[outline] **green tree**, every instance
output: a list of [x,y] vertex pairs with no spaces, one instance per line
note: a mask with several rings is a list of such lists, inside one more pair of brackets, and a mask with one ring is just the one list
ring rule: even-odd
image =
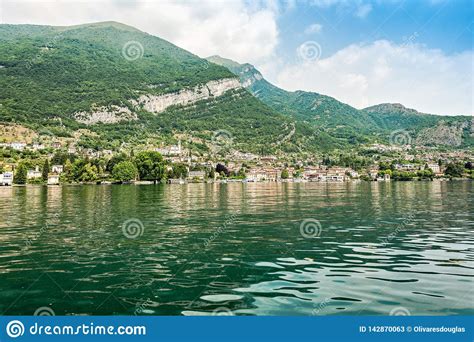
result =
[[128,181],[136,179],[136,177],[138,173],[138,171],[136,167],[132,162],[128,161],[122,161],[115,165],[112,171],[112,175],[114,179],[114,180],[122,182]]
[[423,179],[432,179],[434,176],[434,172],[429,168],[427,168],[423,170],[418,170],[417,172],[417,176]]
[[63,165],[70,156],[68,153],[62,152],[56,152],[51,159],[51,164],[54,165]]
[[382,171],[391,169],[391,166],[389,162],[380,162],[379,165],[379,170],[381,170]]
[[463,164],[457,163],[450,163],[446,166],[445,175],[453,177],[462,177],[464,172],[464,168]]
[[83,166],[81,173],[79,177],[79,180],[83,182],[92,182],[97,180],[98,178],[98,171],[96,166],[89,163],[88,163]]
[[48,181],[48,176],[50,171],[49,162],[47,158],[46,159],[44,162],[42,170],[42,180],[46,182]]
[[15,173],[14,178],[14,183],[17,184],[26,184],[27,180],[27,174],[28,170],[27,166],[23,163],[20,163]]
[[60,176],[61,183],[62,182],[64,182],[69,183],[74,181],[73,172],[72,174],[73,166],[73,165],[69,159],[67,159],[64,165],[64,167],[63,171]]
[[160,181],[164,177],[165,165],[162,157],[160,153],[152,151],[139,152],[135,158],[135,164],[138,170],[140,180],[154,181],[155,182]]
[[243,167],[241,167],[236,173],[235,177],[238,179],[245,179],[246,177],[246,169]]
[[83,169],[86,164],[85,160],[83,159],[76,159],[72,165],[71,171],[72,179],[72,180],[77,182],[80,181],[81,181],[81,175],[83,171]]
[[114,167],[114,166],[123,161],[125,161],[128,159],[126,155],[124,153],[120,153],[120,154],[115,155],[107,162],[105,170],[111,173]]
[[289,171],[287,169],[283,169],[281,173],[281,178],[284,179],[288,179],[289,177]]
[[208,173],[208,178],[210,179],[214,179],[215,177],[215,172],[214,168],[211,168],[209,172]]
[[179,178],[186,178],[188,174],[188,171],[186,165],[179,163],[172,165],[172,171],[171,169],[168,173],[168,178],[178,179]]

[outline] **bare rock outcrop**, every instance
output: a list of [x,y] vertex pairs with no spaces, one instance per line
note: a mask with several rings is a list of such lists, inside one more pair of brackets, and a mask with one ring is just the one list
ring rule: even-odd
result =
[[153,113],[160,113],[166,110],[168,107],[176,105],[189,105],[201,100],[205,100],[213,97],[217,97],[223,95],[227,91],[240,88],[242,88],[237,78],[228,78],[219,80],[211,81],[205,84],[196,86],[190,89],[185,89],[178,92],[160,95],[143,95],[139,97],[137,101],[133,100],[131,102],[135,105],[141,105],[146,110]]
[[116,123],[122,121],[126,121],[137,120],[136,114],[132,112],[127,108],[113,105],[109,107],[103,107],[93,108],[91,112],[78,112],[74,114],[75,119],[79,122],[87,125],[91,125],[99,123],[111,124]]

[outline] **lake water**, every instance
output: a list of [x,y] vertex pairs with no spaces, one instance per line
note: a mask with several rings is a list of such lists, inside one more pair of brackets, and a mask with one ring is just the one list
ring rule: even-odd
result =
[[211,184],[120,186],[0,187],[0,310],[2,315],[30,315],[34,313],[65,315],[198,315],[202,314],[275,315],[389,315],[474,315],[474,216],[473,181],[435,182],[347,183],[328,184],[308,183]]

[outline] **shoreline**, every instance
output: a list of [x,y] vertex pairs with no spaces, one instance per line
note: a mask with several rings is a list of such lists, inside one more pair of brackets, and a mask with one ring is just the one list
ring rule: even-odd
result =
[[435,178],[433,179],[392,180],[386,181],[370,181],[357,179],[342,181],[329,181],[291,180],[281,181],[283,180],[271,181],[260,181],[232,180],[210,181],[204,181],[200,182],[194,181],[172,182],[157,182],[155,183],[151,181],[139,181],[124,183],[117,183],[108,181],[100,182],[69,183],[53,184],[22,184],[0,185],[0,188],[27,187],[50,187],[73,186],[82,186],[86,185],[97,186],[114,186],[161,185],[178,185],[201,184],[226,184],[230,183],[255,184],[270,184],[274,183],[277,184],[292,183],[297,184],[302,183],[325,184],[365,183],[385,183],[383,184],[394,182],[400,183],[419,182],[432,182],[436,181],[439,182],[462,181],[474,181],[470,178]]

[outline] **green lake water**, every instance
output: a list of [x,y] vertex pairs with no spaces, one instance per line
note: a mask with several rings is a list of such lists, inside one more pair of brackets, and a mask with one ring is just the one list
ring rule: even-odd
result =
[[227,315],[386,315],[391,314],[432,315],[474,315],[474,216],[473,181],[435,182],[344,183],[331,184],[307,183],[212,184],[120,186],[0,187],[0,310],[2,315],[32,315],[37,309],[45,313],[46,307],[57,315]]

